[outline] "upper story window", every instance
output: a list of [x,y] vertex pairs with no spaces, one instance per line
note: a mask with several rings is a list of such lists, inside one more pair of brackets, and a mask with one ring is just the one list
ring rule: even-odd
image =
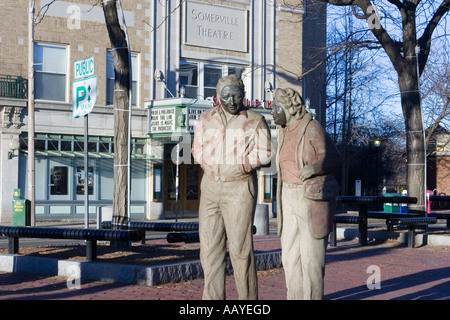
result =
[[216,86],[219,79],[224,76],[231,74],[235,74],[240,78],[244,68],[239,66],[224,65],[181,60],[180,62],[179,75],[180,87],[185,87],[185,97],[190,98],[198,98],[205,99],[209,97],[214,97],[216,94]]
[[179,75],[180,87],[183,86],[185,87],[185,96],[191,98],[197,98],[198,94],[198,63],[193,63],[181,60],[180,63]]
[[35,98],[40,99],[56,101],[66,101],[67,63],[67,50],[66,46],[41,43],[35,43],[34,48],[35,89]]
[[226,74],[226,72],[224,72],[223,67],[219,65],[205,64],[204,67],[204,96],[207,97],[214,97],[216,94],[216,88],[218,81],[222,76]]
[[[107,79],[106,88],[106,105],[113,105],[114,99],[114,82],[115,78],[113,57],[111,51],[112,50],[107,50],[107,56],[106,75]],[[132,106],[135,107],[137,106],[138,88],[138,81],[139,77],[138,70],[139,70],[138,63],[138,54],[132,52],[131,56],[132,68],[132,79],[131,98]]]

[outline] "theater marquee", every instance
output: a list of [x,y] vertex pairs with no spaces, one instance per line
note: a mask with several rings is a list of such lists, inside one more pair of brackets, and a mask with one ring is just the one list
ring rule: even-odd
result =
[[229,50],[243,52],[248,52],[248,11],[243,9],[190,1],[185,2],[184,21],[184,44],[189,45],[210,48]]

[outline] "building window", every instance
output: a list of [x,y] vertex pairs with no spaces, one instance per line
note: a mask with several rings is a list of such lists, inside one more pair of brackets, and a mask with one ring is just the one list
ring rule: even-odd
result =
[[180,76],[180,86],[185,86],[185,96],[191,98],[197,98],[198,94],[198,64],[185,61],[182,60],[180,63],[179,78]]
[[40,99],[56,101],[66,101],[66,85],[67,63],[67,58],[66,47],[62,46],[39,43],[35,43],[34,48],[35,87],[35,98]]
[[216,88],[218,81],[222,76],[223,74],[223,70],[222,66],[216,65],[211,65],[209,64],[204,66],[204,96],[207,97],[214,97],[216,94]]
[[68,167],[66,166],[56,166],[51,169],[50,178],[50,194],[53,195],[67,195],[68,193]]
[[[76,168],[76,194],[79,195],[84,195],[85,193],[84,189],[85,187],[85,177],[86,179],[84,168],[79,166],[77,167]],[[93,167],[88,167],[88,191],[89,195],[93,195]]]
[[194,62],[183,60],[180,61],[179,77],[180,87],[185,87],[185,97],[194,99],[198,98],[205,99],[214,97],[216,94],[216,86],[219,79],[224,76],[231,74],[235,74],[240,78],[244,69],[242,66],[236,66],[198,62]]
[[[106,105],[113,105],[114,99],[114,82],[115,78],[114,67],[114,63],[112,54],[111,50],[107,50],[107,56],[106,75],[107,79],[106,84]],[[132,52],[131,56],[132,68],[132,79],[131,98],[132,106],[135,107],[137,106],[138,89],[138,82],[139,76],[138,72],[139,68],[138,63],[138,54]]]

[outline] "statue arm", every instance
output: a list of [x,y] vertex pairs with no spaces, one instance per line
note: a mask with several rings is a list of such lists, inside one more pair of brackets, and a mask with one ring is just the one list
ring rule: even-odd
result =
[[318,121],[312,121],[305,134],[305,144],[303,152],[303,157],[305,165],[304,169],[300,170],[300,176],[302,176],[302,170],[304,171],[303,176],[306,179],[312,176],[323,175],[331,172],[339,166],[341,161],[341,156],[339,152],[324,129],[323,128]]
[[271,134],[266,122],[263,117],[259,122],[255,130],[252,140],[249,144],[248,148],[249,148],[248,154],[244,157],[241,171],[249,172],[267,164],[270,163],[271,157]]
[[202,166],[203,162],[203,156],[202,158],[203,150],[203,139],[202,135],[203,131],[203,124],[200,117],[194,133],[194,138],[192,148],[191,150],[194,160]]

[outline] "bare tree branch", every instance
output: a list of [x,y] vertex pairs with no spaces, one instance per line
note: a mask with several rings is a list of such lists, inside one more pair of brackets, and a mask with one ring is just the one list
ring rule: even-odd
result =
[[[44,19],[46,14],[50,8],[50,7],[53,3],[57,1],[58,0],[52,0],[52,1],[45,5],[41,7],[36,16],[36,19],[35,24],[37,25]],[[38,17],[41,16],[39,19],[38,21],[37,18]]]
[[421,75],[423,71],[427,62],[430,51],[432,35],[436,27],[443,17],[449,12],[450,8],[450,0],[445,0],[439,7],[428,24],[423,34],[418,41],[419,45],[421,49],[422,53],[419,57],[419,72]]
[[387,1],[396,6],[397,6],[397,7],[399,10],[403,8],[404,6],[404,4],[399,1],[401,0],[389,0]]

